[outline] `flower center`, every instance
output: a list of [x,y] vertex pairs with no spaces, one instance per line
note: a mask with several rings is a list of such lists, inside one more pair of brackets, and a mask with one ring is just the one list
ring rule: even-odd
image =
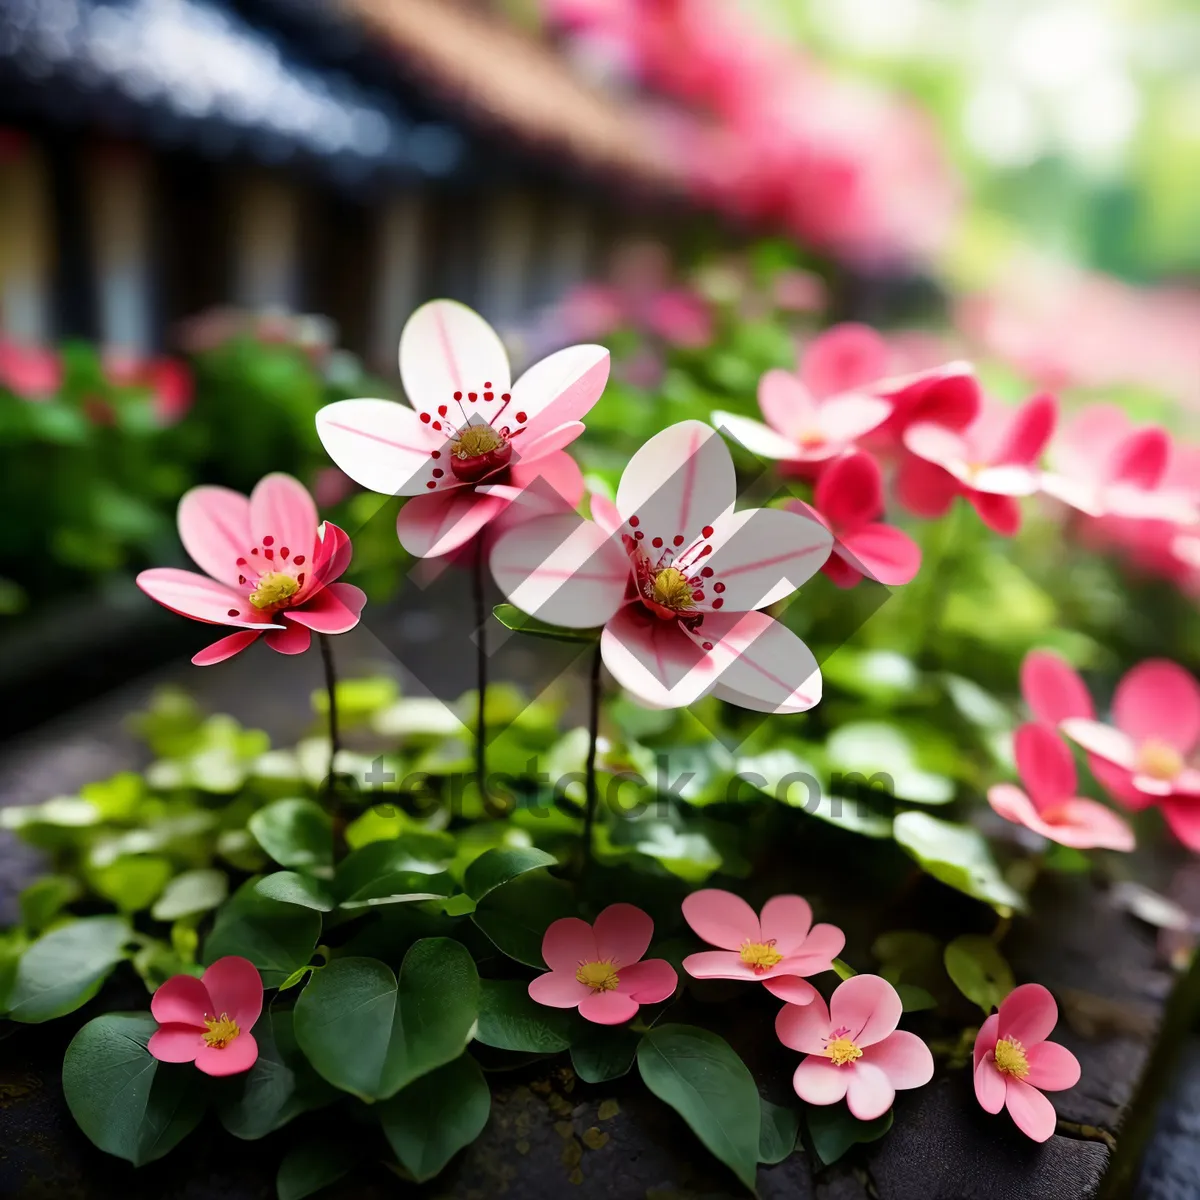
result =
[[825,436],[822,432],[815,430],[809,430],[800,435],[798,443],[801,448],[808,449],[814,449],[824,445],[826,440]]
[[208,1031],[203,1036],[204,1042],[210,1047],[216,1049],[224,1049],[240,1035],[240,1029],[236,1022],[229,1017],[227,1013],[223,1013],[220,1017],[211,1017],[204,1019]]
[[765,942],[744,942],[740,951],[740,956],[743,963],[760,973],[773,967],[785,957],[775,949],[775,939]]
[[1144,774],[1161,781],[1169,781],[1175,778],[1183,768],[1184,761],[1177,749],[1161,739],[1151,738],[1143,742],[1139,749],[1137,758],[1139,770]]
[[296,578],[283,572],[270,572],[260,577],[254,590],[250,593],[249,600],[254,607],[261,610],[275,607],[284,604],[298,591],[300,586]]
[[1024,1079],[1028,1074],[1030,1069],[1024,1048],[1021,1042],[1015,1039],[1002,1039],[996,1042],[994,1053],[996,1067],[1000,1072],[1018,1079]]
[[841,1066],[858,1059],[862,1057],[863,1051],[845,1034],[849,1031],[840,1030],[827,1042],[824,1054],[837,1066]]
[[674,611],[684,611],[693,607],[692,586],[683,572],[677,568],[672,566],[657,571],[654,577],[652,588],[652,597],[655,602]]
[[614,961],[610,959],[581,963],[576,973],[577,980],[595,993],[611,991],[616,989],[619,983],[619,977],[616,971]]
[[462,427],[451,443],[452,452],[456,458],[465,459],[489,453],[498,449],[505,444],[506,439],[488,424],[469,424]]

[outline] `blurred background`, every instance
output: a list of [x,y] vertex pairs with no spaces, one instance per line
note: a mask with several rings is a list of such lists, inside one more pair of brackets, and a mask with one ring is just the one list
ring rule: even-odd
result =
[[1069,397],[1117,399],[1137,414],[1186,428],[1200,402],[1200,76],[1200,10],[1179,0],[475,0],[0,0],[0,694],[20,700],[18,724],[32,722],[174,653],[187,624],[147,604],[131,585],[139,567],[182,560],[173,525],[178,496],[200,480],[247,489],[267,470],[291,470],[313,488],[325,513],[356,534],[355,580],[386,600],[402,576],[391,516],[331,467],[316,440],[312,413],[331,398],[398,394],[395,346],[405,318],[423,300],[448,294],[475,307],[505,333],[517,366],[571,341],[602,340],[614,348],[615,383],[593,417],[584,468],[602,481],[649,432],[716,407],[751,412],[760,371],[794,361],[796,339],[833,320],[867,319],[890,332],[897,371],[970,355],[994,391],[1013,397],[1047,386]]

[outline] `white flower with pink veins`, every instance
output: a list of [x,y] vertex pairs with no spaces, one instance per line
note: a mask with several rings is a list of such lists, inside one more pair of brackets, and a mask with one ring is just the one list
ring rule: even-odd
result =
[[411,497],[398,515],[397,533],[406,550],[420,557],[442,556],[460,547],[539,479],[573,508],[582,500],[583,482],[578,466],[562,449],[583,432],[581,420],[600,397],[609,376],[609,352],[599,345],[578,345],[556,352],[529,368],[514,384],[504,346],[492,327],[471,309],[454,301],[436,300],[417,308],[404,327],[399,348],[400,375],[411,407],[382,399],[348,399],[325,406],[316,415],[317,432],[328,454],[345,474],[371,492]]
[[644,703],[664,708],[683,707],[708,694],[757,711],[793,713],[811,709],[821,698],[821,675],[811,651],[792,631],[761,610],[792,593],[821,567],[832,549],[832,536],[824,526],[802,515],[777,509],[733,510],[737,487],[730,453],[720,435],[700,421],[684,421],[654,436],[632,457],[621,478],[615,504],[593,496],[591,522],[573,513],[536,517],[504,534],[495,544],[490,565],[498,585],[516,607],[554,625],[573,628],[603,627],[600,646],[604,663],[619,683]]

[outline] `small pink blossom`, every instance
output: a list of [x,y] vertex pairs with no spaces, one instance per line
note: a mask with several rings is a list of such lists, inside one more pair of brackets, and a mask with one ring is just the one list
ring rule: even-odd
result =
[[831,1105],[845,1098],[851,1115],[860,1120],[872,1120],[884,1114],[892,1105],[896,1091],[919,1087],[929,1082],[934,1072],[933,1058],[926,1044],[917,1035],[897,1029],[903,1005],[894,987],[878,975],[855,975],[841,983],[833,993],[828,1007],[818,994],[808,1006],[785,1005],[776,1018],[776,1033],[783,1044],[806,1055],[794,1073],[793,1086],[799,1098],[812,1105]]
[[995,1114],[1005,1107],[1020,1130],[1036,1142],[1044,1142],[1053,1135],[1058,1119],[1054,1108],[1042,1093],[1072,1088],[1080,1079],[1080,1066],[1074,1055],[1059,1044],[1046,1041],[1057,1022],[1058,1009],[1048,989],[1032,982],[1015,988],[981,1027],[974,1046],[974,1086],[979,1103],[988,1113]]
[[1052,728],[1057,728],[1060,723],[1068,718],[1078,717],[1093,718],[1095,714],[1094,705],[1085,683],[1075,670],[1062,658],[1054,652],[1043,650],[1032,650],[1025,656],[1020,671],[1020,685],[1023,698],[1037,720]]
[[165,607],[198,621],[239,629],[193,656],[195,665],[213,665],[248,647],[263,633],[270,648],[285,654],[300,654],[309,648],[312,633],[339,634],[356,627],[367,596],[354,585],[336,582],[349,566],[353,549],[346,533],[329,522],[320,523],[314,502],[304,487],[290,475],[275,473],[262,478],[249,498],[224,487],[204,486],[191,489],[180,501],[178,516],[179,537],[192,559],[206,574],[173,568],[156,568],[140,572],[136,582],[143,591]]
[[328,454],[347,475],[372,492],[410,497],[398,516],[397,533],[404,548],[418,557],[439,557],[464,545],[537,480],[569,479],[568,507],[576,506],[583,494],[580,470],[562,450],[583,432],[582,420],[603,391],[609,372],[609,351],[598,345],[577,345],[559,351],[533,365],[513,384],[506,350],[496,332],[475,311],[455,302],[440,299],[424,305],[411,315],[402,333],[399,352],[401,376],[411,407],[380,399],[348,399],[325,406],[317,413],[317,431]]
[[183,417],[191,406],[194,388],[191,374],[183,363],[167,357],[146,358],[111,350],[104,353],[103,364],[104,370],[109,379],[118,386],[148,388],[153,398],[155,411],[162,423],[170,426]]
[[719,889],[704,889],[688,895],[682,903],[683,918],[700,938],[721,949],[693,954],[683,960],[683,968],[695,979],[714,978],[760,982],[774,995],[794,1005],[809,1005],[817,996],[816,990],[802,978],[832,969],[832,961],[840,954],[846,940],[843,932],[831,924],[812,925],[812,911],[808,902],[798,895],[778,895],[767,901],[760,916],[738,895]]
[[622,1024],[635,1017],[640,1005],[658,1003],[673,995],[677,985],[677,973],[665,959],[643,959],[653,934],[653,921],[644,911],[628,903],[615,903],[603,909],[593,925],[574,917],[557,919],[547,929],[542,942],[542,956],[550,970],[529,982],[529,995],[538,1004],[558,1008],[577,1008],[582,1018],[601,1025]]
[[830,530],[835,539],[831,556],[820,569],[840,587],[854,587],[864,576],[889,586],[907,584],[918,572],[921,561],[921,548],[905,533],[878,520],[884,513],[882,473],[874,457],[862,451],[854,451],[834,460],[822,472],[815,488],[814,507],[796,499],[786,502],[785,508],[817,519]]
[[988,800],[993,809],[1007,820],[1021,825],[1057,843],[1079,849],[1102,848],[1124,851],[1133,850],[1135,843],[1133,832],[1124,820],[1099,803],[1076,795],[1077,779],[1073,755],[1059,736],[1045,725],[1030,722],[1020,727],[1013,738],[1018,771],[1026,790],[1009,783],[996,784],[988,790]]
[[149,1053],[159,1061],[169,1063],[194,1063],[202,1073],[212,1076],[227,1076],[246,1072],[255,1065],[259,1050],[251,1031],[261,1015],[264,988],[258,971],[248,959],[229,955],[214,962],[199,979],[189,975],[175,975],[158,988],[151,1001],[151,1011],[159,1026],[148,1042]]
[[61,361],[54,351],[34,346],[27,346],[0,338],[0,385],[26,400],[41,400],[53,395],[61,388],[63,379],[63,369]]

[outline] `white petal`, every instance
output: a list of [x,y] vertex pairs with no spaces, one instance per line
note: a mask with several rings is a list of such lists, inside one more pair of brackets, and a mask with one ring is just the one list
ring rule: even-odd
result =
[[1120,730],[1096,721],[1083,718],[1070,718],[1060,723],[1059,730],[1087,751],[1126,770],[1132,771],[1136,769],[1136,748],[1132,739]]
[[436,480],[455,482],[448,468],[442,467],[443,475],[435,477],[432,473],[439,465],[431,456],[444,445],[440,435],[421,423],[415,412],[403,405],[380,399],[348,399],[325,406],[316,413],[317,433],[326,451],[341,470],[364,488],[381,494],[415,496],[433,490],[426,485]]
[[791,460],[797,456],[798,450],[794,443],[764,424],[749,418],[716,410],[711,417],[712,424],[723,434],[739,444],[750,453],[774,460]]
[[624,606],[606,625],[600,642],[604,664],[620,685],[644,703],[657,708],[683,707],[695,702],[712,685],[714,677],[712,659],[683,633],[677,622],[658,619],[638,603]]
[[[512,390],[512,403],[507,411],[514,415],[513,428],[527,422],[532,435],[540,436],[543,432],[579,421],[588,413],[600,397],[607,382],[610,366],[609,352],[603,346],[583,344],[560,350],[530,367],[517,381]],[[524,422],[514,419],[517,413],[525,413]]]

